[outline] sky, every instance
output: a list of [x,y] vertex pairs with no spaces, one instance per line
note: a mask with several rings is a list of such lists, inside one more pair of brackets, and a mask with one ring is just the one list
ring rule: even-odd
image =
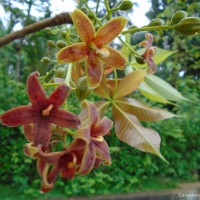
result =
[[[128,16],[131,18],[131,19],[134,25],[141,27],[141,26],[149,24],[147,23],[150,21],[146,18],[145,13],[150,9],[151,3],[147,0],[134,0],[132,1],[138,4],[138,8],[137,6],[134,6],[134,12]],[[71,12],[76,8],[75,5],[74,0],[51,0],[51,5],[52,3],[51,9],[53,13],[53,15],[51,16],[58,14],[62,12]],[[6,15],[0,3],[0,16],[3,21],[6,21]],[[21,29],[21,27],[20,25],[16,25],[14,28],[15,31]],[[33,10],[32,12],[34,13],[31,13],[38,16],[41,14],[36,11]]]

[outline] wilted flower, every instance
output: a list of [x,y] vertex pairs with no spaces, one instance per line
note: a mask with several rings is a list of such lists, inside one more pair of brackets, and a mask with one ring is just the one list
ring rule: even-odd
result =
[[142,41],[139,45],[139,46],[144,47],[146,48],[145,52],[141,56],[147,60],[148,72],[149,73],[155,73],[156,71],[156,64],[153,59],[154,56],[156,52],[156,47],[152,46],[153,40],[153,35],[148,33],[146,33],[146,35],[147,41]]
[[86,65],[85,69],[87,74],[89,86],[94,88],[98,86],[101,80],[103,72],[103,65],[105,64],[117,68],[121,69],[125,66],[126,58],[119,52],[110,47],[106,45],[116,38],[123,29],[127,23],[127,19],[123,17],[118,17],[111,20],[107,23],[102,26],[96,33],[95,29],[90,20],[81,10],[76,9],[71,15],[74,24],[80,37],[83,42],[72,45],[64,48],[59,51],[57,55],[57,58],[60,63],[66,63],[77,62],[86,59]]

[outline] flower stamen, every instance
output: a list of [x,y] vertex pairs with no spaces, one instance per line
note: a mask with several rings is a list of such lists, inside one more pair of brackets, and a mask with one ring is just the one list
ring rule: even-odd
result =
[[104,140],[103,136],[99,136],[97,137],[91,137],[91,140],[98,142],[103,142]]
[[45,116],[49,116],[50,112],[54,106],[53,104],[50,104],[47,108],[42,111],[42,115]]
[[72,155],[72,157],[73,161],[67,164],[67,167],[70,169],[74,168],[77,162],[77,158],[75,154],[75,153],[70,154]]

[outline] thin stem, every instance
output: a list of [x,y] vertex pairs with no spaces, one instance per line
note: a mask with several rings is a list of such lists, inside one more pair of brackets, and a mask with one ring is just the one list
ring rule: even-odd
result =
[[70,63],[67,70],[67,74],[64,82],[65,82],[66,85],[70,86],[71,77],[72,69],[72,64]]
[[108,15],[108,18],[110,21],[111,17],[111,13],[112,13],[109,5],[109,1],[108,3],[109,0],[104,0],[104,1]]
[[135,55],[140,56],[140,54],[134,50],[133,49],[127,42],[122,40],[120,36],[118,36],[119,39],[130,51],[132,53]]
[[118,70],[114,69],[114,75],[115,81],[114,94],[113,96],[115,96],[117,91],[118,80],[117,71]]
[[68,129],[66,130],[67,134],[68,134],[72,136],[75,136],[77,134],[75,132]]
[[96,10],[96,16],[98,13],[98,11],[100,0],[97,1]]
[[42,86],[45,87],[55,87],[61,85],[63,83],[43,83]]
[[139,28],[130,29],[122,32],[122,34],[133,33],[143,31],[160,31],[166,29],[174,29],[174,26],[164,25],[160,25],[162,26],[151,26],[149,27],[147,26]]
[[92,16],[97,22],[99,25],[103,25],[102,24],[93,12],[90,8],[85,0],[83,0],[83,2],[88,10]]

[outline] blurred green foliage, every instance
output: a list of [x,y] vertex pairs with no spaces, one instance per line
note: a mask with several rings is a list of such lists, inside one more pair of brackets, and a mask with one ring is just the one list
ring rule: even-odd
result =
[[[191,100],[183,102],[177,107],[170,105],[165,107],[181,116],[180,117],[155,123],[147,123],[146,126],[151,127],[158,131],[162,137],[161,151],[170,164],[168,165],[154,155],[143,153],[119,141],[116,137],[113,129],[111,135],[105,137],[111,149],[112,165],[107,167],[103,167],[93,170],[88,176],[77,176],[73,181],[67,181],[60,178],[56,184],[55,189],[44,197],[60,196],[88,195],[108,193],[114,193],[136,191],[140,190],[144,188],[148,188],[147,183],[151,185],[156,182],[159,186],[163,185],[158,180],[166,181],[166,187],[173,187],[176,181],[196,181],[200,179],[200,154],[199,150],[200,142],[200,108],[199,104],[200,94],[199,66],[200,58],[199,48],[200,38],[195,36],[186,38],[180,34],[167,32],[167,36],[165,35],[156,37],[158,46],[178,51],[172,55],[167,61],[160,64],[158,71],[158,75],[168,81],[180,91],[184,96]],[[44,74],[46,69],[40,64],[39,60],[45,55],[46,47],[46,41],[50,36],[44,32],[40,32],[27,38],[19,52],[18,43],[11,44],[0,50],[1,61],[0,66],[0,113],[10,108],[20,105],[27,104],[28,100],[24,83],[27,75],[34,70],[40,70],[41,74]],[[40,178],[37,173],[36,162],[23,155],[23,147],[26,142],[21,128],[11,128],[0,126],[0,183],[16,190],[25,198],[29,195],[29,198],[39,197]],[[173,14],[170,8],[174,8],[174,12],[179,9],[183,9],[192,13],[199,6],[198,1],[187,5],[181,2],[175,7],[174,1],[167,0],[161,7],[158,1],[152,1],[153,5],[153,12],[148,14],[149,18],[162,17],[164,20]],[[72,93],[69,100],[69,109],[77,114],[80,109],[78,101]],[[17,66],[16,59],[20,64],[20,76],[17,77]],[[0,36],[6,33],[5,29],[0,28]],[[90,96],[91,100],[97,98],[94,96]],[[4,190],[0,186],[0,191]],[[180,77],[180,71],[183,71]],[[18,81],[22,79],[23,83]]]

